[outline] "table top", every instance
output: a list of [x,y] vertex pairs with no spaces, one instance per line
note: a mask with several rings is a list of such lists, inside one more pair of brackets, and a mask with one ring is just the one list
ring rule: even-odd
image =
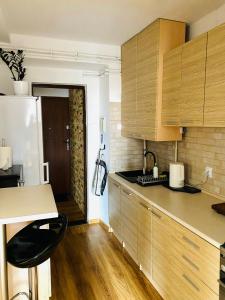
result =
[[42,219],[53,218],[58,216],[58,212],[56,206],[51,186],[48,184],[43,185],[20,187],[16,187],[0,189],[0,224],[6,224],[22,222],[31,221]]

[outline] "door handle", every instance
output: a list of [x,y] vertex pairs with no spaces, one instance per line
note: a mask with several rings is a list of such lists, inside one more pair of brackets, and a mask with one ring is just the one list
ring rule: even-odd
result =
[[64,143],[66,144],[66,148],[68,152],[70,149],[70,139],[68,138],[64,140]]
[[[42,184],[48,184],[49,182],[49,162],[45,162],[47,163],[43,163],[43,180]],[[45,178],[45,169],[46,171],[46,181]]]

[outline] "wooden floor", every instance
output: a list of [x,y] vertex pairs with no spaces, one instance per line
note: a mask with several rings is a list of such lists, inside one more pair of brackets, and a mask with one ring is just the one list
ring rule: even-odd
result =
[[106,299],[119,300],[162,300],[158,293],[142,274],[134,262],[123,251],[121,246],[118,241],[99,224],[84,225],[69,227],[66,236],[57,249],[52,258],[52,296],[51,300],[102,300]]
[[69,223],[71,224],[82,221],[85,221],[85,217],[84,215],[74,200],[65,200],[67,201],[56,202],[57,208],[59,212],[65,214],[68,218]]

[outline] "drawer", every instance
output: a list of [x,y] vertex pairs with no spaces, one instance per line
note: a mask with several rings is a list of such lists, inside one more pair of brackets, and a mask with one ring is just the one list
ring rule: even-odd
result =
[[206,285],[192,272],[188,269],[184,268],[183,266],[178,260],[174,259],[172,263],[173,264],[172,273],[173,273],[170,280],[172,289],[169,290],[170,294],[173,298],[175,300],[218,300],[219,298],[217,294],[215,293]]
[[219,291],[219,285],[217,281],[219,274],[220,253],[218,249],[207,242],[166,215],[154,208],[152,217],[153,219],[152,226],[153,246],[165,252],[166,255],[171,258],[176,257],[181,262],[184,267],[189,269],[192,272],[218,295]]
[[176,228],[174,239],[176,242],[174,244],[173,252],[184,266],[188,268],[200,279],[216,293],[219,294],[219,285],[217,281],[219,277],[220,261],[220,251],[209,243],[179,224],[174,221],[174,228]]

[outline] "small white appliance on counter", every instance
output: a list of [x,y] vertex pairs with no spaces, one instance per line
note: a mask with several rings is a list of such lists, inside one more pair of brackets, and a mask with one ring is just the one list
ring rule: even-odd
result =
[[5,170],[7,170],[12,167],[12,148],[8,146],[1,146],[0,149],[0,169]]
[[169,174],[169,186],[173,188],[183,188],[184,186],[184,164],[179,162],[175,162],[177,163],[170,163]]
[[41,97],[9,96],[0,96],[0,139],[5,139],[13,150],[13,164],[19,164],[23,165],[23,172],[25,185],[35,185],[48,183],[49,181],[48,163],[44,163],[43,158],[43,149],[42,126],[41,103]]

